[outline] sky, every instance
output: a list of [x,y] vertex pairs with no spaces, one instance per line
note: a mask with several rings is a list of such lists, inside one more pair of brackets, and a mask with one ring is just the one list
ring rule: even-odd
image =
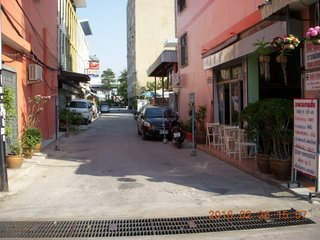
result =
[[120,72],[127,67],[126,30],[126,8],[127,0],[86,0],[87,8],[78,8],[77,13],[79,20],[88,19],[93,35],[87,37],[90,48],[90,55],[96,55],[100,61],[100,74],[108,68],[112,69],[118,77]]

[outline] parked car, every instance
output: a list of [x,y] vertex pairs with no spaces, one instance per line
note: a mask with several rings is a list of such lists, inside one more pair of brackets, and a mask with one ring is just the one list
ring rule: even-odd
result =
[[109,105],[105,104],[102,104],[100,107],[101,113],[110,113],[110,109]]
[[89,123],[91,123],[93,115],[92,108],[92,102],[88,100],[82,99],[72,99],[68,105],[67,110],[71,112],[77,113],[81,113],[83,118],[83,122],[87,125]]
[[146,105],[138,115],[137,118],[137,125],[138,135],[142,135],[142,139],[145,140],[150,137],[163,138],[165,134],[166,136],[170,137],[170,129],[171,121],[175,121],[175,115],[168,107],[164,107],[151,105]]

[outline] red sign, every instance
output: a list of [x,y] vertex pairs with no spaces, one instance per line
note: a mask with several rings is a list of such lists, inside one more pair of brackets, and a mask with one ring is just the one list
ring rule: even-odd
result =
[[308,69],[312,69],[320,67],[320,47],[319,45],[315,45],[311,42],[307,42],[306,44],[305,42],[305,67],[308,71]]
[[89,69],[99,69],[99,62],[96,62],[93,61],[89,62]]

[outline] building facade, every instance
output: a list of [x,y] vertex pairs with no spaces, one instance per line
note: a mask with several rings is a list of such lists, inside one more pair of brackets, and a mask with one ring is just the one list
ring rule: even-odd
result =
[[195,93],[195,107],[206,105],[207,109],[207,122],[218,122],[222,124],[233,125],[238,124],[239,115],[242,109],[250,103],[267,98],[285,98],[290,99],[303,97],[301,62],[301,46],[291,51],[286,64],[280,64],[276,61],[277,51],[271,53],[267,71],[264,74],[262,65],[258,62],[258,56],[255,52],[256,47],[252,45],[258,41],[271,42],[276,36],[283,37],[292,34],[303,40],[306,22],[303,20],[308,18],[313,5],[316,1],[306,1],[305,5],[298,1],[274,1],[252,0],[237,1],[227,0],[201,0],[197,1],[187,0],[177,0],[177,37],[179,41],[178,53],[179,71],[179,76],[181,80],[181,86],[178,99],[179,103],[179,112],[184,120],[188,120],[189,100],[189,93]]
[[32,99],[35,95],[50,96],[52,100],[44,105],[44,111],[40,116],[37,126],[41,129],[42,133],[44,139],[52,137],[55,132],[55,100],[58,94],[57,81],[58,70],[57,37],[57,23],[58,1],[47,1],[11,0],[1,0],[2,10],[1,9],[2,32],[2,39],[3,83],[4,86],[13,90],[15,96],[17,115],[13,122],[13,133],[9,138],[7,144],[20,138],[24,130],[28,125],[28,107],[30,110],[31,105],[28,99]]
[[153,78],[148,78],[147,71],[150,66],[161,53],[163,51],[165,40],[175,37],[175,15],[174,11],[175,5],[175,0],[128,0],[127,7],[127,48],[128,82],[128,97],[129,99],[134,97],[140,95],[142,89],[148,81],[153,81]]

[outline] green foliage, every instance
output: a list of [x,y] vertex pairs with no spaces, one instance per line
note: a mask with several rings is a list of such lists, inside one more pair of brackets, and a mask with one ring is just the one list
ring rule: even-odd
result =
[[81,113],[72,113],[72,121],[76,121],[84,119],[83,118],[83,117]]
[[36,144],[41,143],[42,138],[41,131],[39,128],[33,127],[28,127],[24,132],[22,136],[22,147],[27,150],[32,150]]
[[119,94],[123,99],[125,103],[126,106],[128,102],[127,89],[127,76],[128,72],[125,68],[123,71],[122,70],[118,79],[119,82],[120,80],[119,93]]
[[107,70],[103,71],[102,75],[101,76],[102,84],[103,82],[103,87],[108,90],[110,90],[115,82],[116,82],[115,75],[115,74],[109,67]]
[[288,129],[293,118],[293,105],[292,101],[285,99],[278,99],[272,98],[259,101],[251,104],[240,113],[240,120],[247,122],[246,130],[247,136],[253,138],[258,133],[262,142],[260,146],[263,153],[266,154],[270,154],[274,157],[280,159],[290,160],[292,143],[292,129]]
[[15,142],[10,145],[11,155],[21,156],[22,154],[22,147],[20,142]]
[[[195,109],[194,115],[196,124],[195,126],[195,130],[200,133],[202,133],[206,132],[206,123],[205,123],[207,115],[206,114],[207,110],[207,106],[205,105],[199,105],[197,110],[196,106]],[[189,104],[189,111],[188,113],[191,118],[192,116],[192,106],[193,105]]]
[[265,56],[271,54],[273,51],[272,47],[270,46],[270,42],[264,42],[264,37],[261,41],[257,40],[256,41],[256,42],[252,44],[252,46],[257,47],[255,51],[255,53],[259,56]]
[[[154,91],[155,89],[155,85],[154,81],[148,81],[146,84],[145,91]],[[157,90],[162,89],[162,83],[161,81],[157,81],[156,84],[156,88]]]
[[10,123],[12,123],[14,118],[16,118],[16,110],[14,104],[15,99],[15,95],[11,88],[4,87],[3,90],[4,91],[3,98],[4,106],[6,113],[6,121],[5,132],[5,136],[10,136],[10,135],[13,131],[12,126],[11,128]]
[[188,120],[184,123],[182,127],[184,130],[185,131],[191,133],[192,131],[192,120],[190,119]]
[[70,124],[72,121],[73,117],[73,113],[72,113],[66,109],[62,109],[59,113],[59,121],[63,122],[67,124]]

